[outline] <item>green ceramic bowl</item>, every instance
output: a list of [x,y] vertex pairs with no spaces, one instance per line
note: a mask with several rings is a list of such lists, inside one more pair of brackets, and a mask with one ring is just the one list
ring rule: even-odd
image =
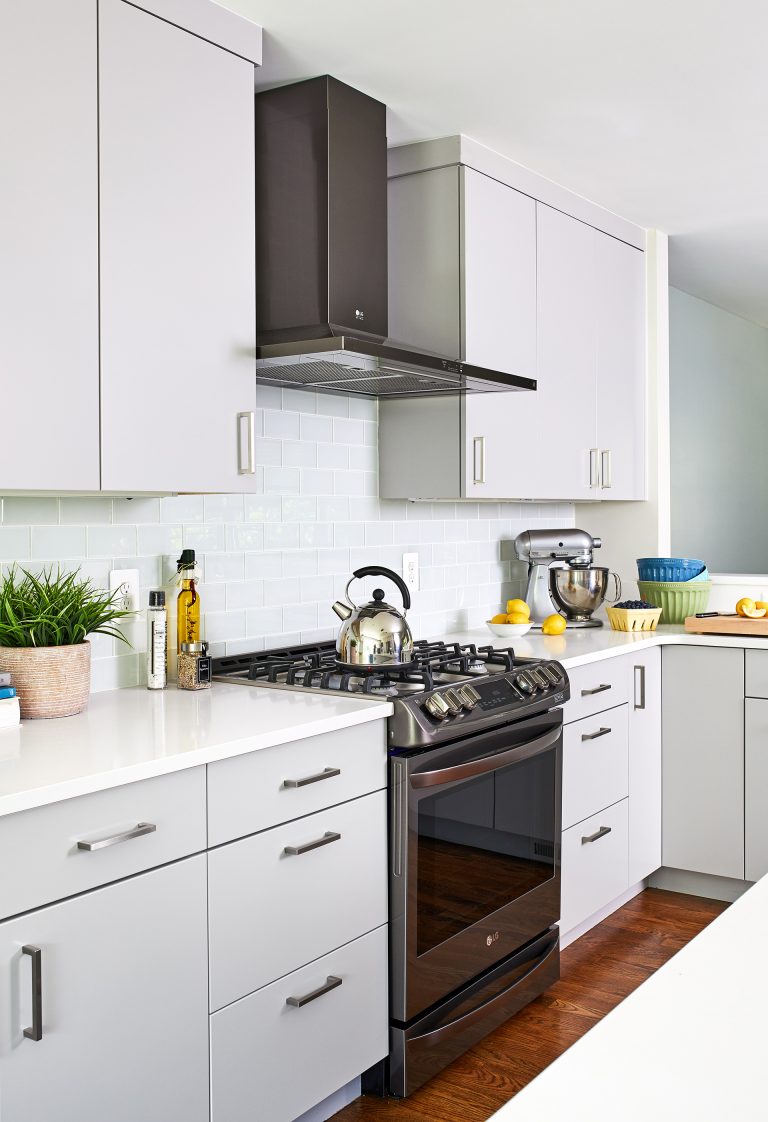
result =
[[664,624],[683,623],[687,617],[706,610],[711,587],[711,581],[661,582],[644,581],[640,580],[638,584],[641,597],[662,611],[660,622]]

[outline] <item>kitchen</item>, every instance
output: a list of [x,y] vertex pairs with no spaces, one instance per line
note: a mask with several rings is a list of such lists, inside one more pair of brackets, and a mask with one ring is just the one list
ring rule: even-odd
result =
[[[444,1032],[446,1064],[543,993],[608,919],[648,898],[735,901],[709,935],[760,919],[760,878],[767,869],[763,825],[766,673],[760,637],[690,635],[674,624],[637,636],[571,619],[564,633],[497,638],[485,624],[514,600],[537,604],[528,580],[547,560],[524,552],[521,536],[585,568],[617,571],[625,599],[636,597],[637,557],[698,553],[715,571],[707,608],[731,613],[737,598],[763,594],[759,546],[723,557],[715,517],[703,538],[678,512],[707,502],[671,464],[685,445],[705,472],[707,439],[689,423],[702,326],[681,312],[735,317],[734,285],[693,288],[684,253],[668,285],[678,229],[660,204],[619,208],[617,189],[586,190],[585,156],[560,140],[564,170],[493,144],[472,113],[491,115],[492,97],[432,71],[433,94],[420,102],[415,64],[426,29],[390,55],[412,12],[393,4],[388,34],[367,58],[331,33],[321,43],[308,6],[239,1],[239,12],[202,0],[4,3],[0,44],[10,177],[3,189],[2,371],[8,402],[0,468],[2,567],[77,571],[98,590],[125,589],[124,641],[91,631],[84,713],[0,728],[0,829],[4,853],[22,855],[1,879],[0,1100],[7,1118],[323,1119],[340,1110],[406,1112],[454,1069],[426,1063],[417,1024],[452,1028],[459,998],[499,999],[482,1032]],[[464,899],[448,948],[418,946],[410,897],[398,905],[386,835],[422,814],[437,862],[445,837],[432,764],[481,741],[498,757],[499,721],[512,753],[515,729],[540,742],[526,809],[501,768],[468,808],[446,815],[488,853],[501,833],[540,847],[532,864],[544,879],[500,900]],[[398,631],[400,667],[384,682],[364,673],[359,698],[333,664],[337,636],[350,633],[381,584]],[[509,1119],[559,1093],[577,1114],[575,1071],[610,1063],[623,1079],[610,1017],[505,1109]],[[193,685],[212,658],[213,688],[177,690],[176,584],[186,576],[198,614]],[[150,591],[166,593],[169,688],[147,691],[147,610]],[[639,992],[647,1004],[679,1027],[686,1008],[663,968]],[[479,31],[462,44],[454,14],[431,14],[433,48],[457,62]],[[410,660],[442,715],[424,716]],[[685,395],[675,374],[686,346],[693,356]],[[466,1117],[488,1118],[511,1093],[484,1102]],[[631,997],[615,1014],[640,1034]],[[327,9],[331,32],[349,11],[340,1]],[[685,952],[706,960],[706,934]],[[467,951],[479,932],[491,958]],[[743,1047],[742,1030],[719,1046]],[[55,682],[71,695],[73,672]],[[39,693],[53,689],[51,662]]]

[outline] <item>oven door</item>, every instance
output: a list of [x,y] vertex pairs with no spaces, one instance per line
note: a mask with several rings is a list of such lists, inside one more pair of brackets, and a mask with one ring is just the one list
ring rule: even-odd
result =
[[445,747],[391,760],[391,861],[392,1019],[403,1024],[550,928],[560,917],[562,711],[555,710]]

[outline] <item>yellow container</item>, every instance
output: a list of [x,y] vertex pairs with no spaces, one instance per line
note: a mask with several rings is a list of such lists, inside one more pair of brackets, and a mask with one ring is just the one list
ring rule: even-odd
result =
[[662,612],[662,608],[642,609],[630,609],[607,606],[607,613],[612,630],[625,632],[652,631],[656,629]]

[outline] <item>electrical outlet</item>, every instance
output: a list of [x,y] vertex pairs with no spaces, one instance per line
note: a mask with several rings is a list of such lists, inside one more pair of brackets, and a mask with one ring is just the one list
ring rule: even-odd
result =
[[121,594],[118,601],[120,609],[131,612],[136,612],[140,611],[139,594],[139,571],[135,569],[110,570],[110,591],[114,593],[119,590]]
[[418,553],[406,553],[402,555],[402,572],[405,583],[411,591],[419,591],[419,560]]

